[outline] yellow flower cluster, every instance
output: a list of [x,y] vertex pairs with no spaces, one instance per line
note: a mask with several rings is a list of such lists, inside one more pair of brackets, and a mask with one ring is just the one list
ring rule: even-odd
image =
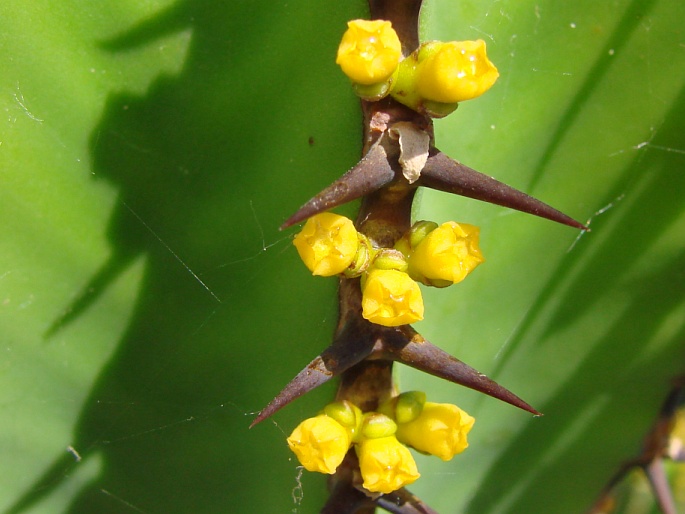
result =
[[443,42],[435,41],[424,43],[410,55],[402,59],[400,41],[390,22],[382,20],[354,20],[349,22],[339,47],[336,62],[351,80],[358,95],[366,100],[375,101],[389,95],[399,102],[413,109],[435,117],[442,117],[455,110],[459,102],[475,98],[488,91],[499,77],[497,69],[487,57],[484,40]]
[[424,393],[415,391],[402,394],[379,407],[379,412],[362,413],[360,409],[349,401],[335,402],[326,406],[323,413],[305,420],[298,425],[287,440],[289,446],[305,469],[333,475],[352,445],[358,457],[364,488],[373,493],[389,493],[414,482],[420,476],[415,461],[406,446],[412,447],[421,452],[437,456],[444,460],[448,460],[468,447],[467,436],[474,423],[475,419],[454,405],[426,402]]
[[484,260],[478,245],[479,229],[471,225],[448,222],[439,226],[434,222],[419,221],[396,243],[395,248],[373,248],[365,236],[357,232],[351,220],[343,216],[327,212],[311,217],[293,241],[302,260],[314,275],[330,276],[340,274],[349,277],[361,276],[362,302],[362,314],[365,319],[384,326],[397,326],[414,323],[423,319],[424,313],[423,299],[417,281],[430,286],[443,287],[460,282]]

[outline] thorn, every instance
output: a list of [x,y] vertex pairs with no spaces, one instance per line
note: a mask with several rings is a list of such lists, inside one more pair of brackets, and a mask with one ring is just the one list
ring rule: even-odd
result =
[[432,149],[431,154],[422,172],[418,183],[422,186],[487,202],[521,211],[585,231],[590,231],[587,226],[533,197],[457,162],[436,149]]
[[332,371],[328,370],[320,355],[312,361],[294,378],[285,387],[256,417],[248,427],[251,428],[272,415],[286,405],[308,392],[331,379],[334,376]]
[[510,391],[468,365],[452,356],[426,340],[411,327],[405,326],[411,340],[406,346],[391,350],[389,358],[448,381],[473,389],[510,404],[538,416],[543,415]]
[[342,328],[331,345],[299,372],[271,402],[260,412],[250,425],[250,429],[272,415],[285,406],[301,396],[344,372],[370,355],[374,347],[374,337],[355,330],[356,323],[349,323]]
[[395,172],[389,164],[387,155],[379,140],[371,148],[358,164],[336,181],[311,199],[281,225],[280,230],[287,228],[314,215],[331,209],[335,207],[370,194],[393,181],[395,177]]

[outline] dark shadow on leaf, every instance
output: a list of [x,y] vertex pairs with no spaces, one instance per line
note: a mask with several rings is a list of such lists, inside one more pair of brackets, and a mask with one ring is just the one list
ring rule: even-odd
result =
[[[190,48],[180,74],[158,78],[143,96],[122,93],[112,96],[91,139],[93,176],[115,186],[120,194],[108,227],[111,256],[50,331],[78,321],[92,303],[135,258],[145,258],[145,271],[131,320],[120,342],[89,394],[68,444],[86,461],[97,454],[103,464],[98,475],[81,491],[65,512],[76,514],[136,512],[156,513],[289,512],[295,507],[291,492],[297,484],[297,474],[283,435],[298,420],[316,411],[315,402],[331,391],[322,391],[284,415],[283,428],[268,424],[248,431],[252,416],[309,357],[327,344],[335,324],[334,283],[314,282],[290,249],[289,235],[277,232],[285,217],[315,189],[354,163],[359,153],[359,117],[356,102],[330,57],[347,20],[363,14],[363,1],[340,6],[313,6],[310,2],[184,1],[180,2],[105,44],[103,51],[125,53],[185,29],[190,33]],[[46,464],[46,471],[8,512],[26,512],[77,473],[80,465],[70,454]],[[306,489],[306,505],[322,505],[324,489]]]

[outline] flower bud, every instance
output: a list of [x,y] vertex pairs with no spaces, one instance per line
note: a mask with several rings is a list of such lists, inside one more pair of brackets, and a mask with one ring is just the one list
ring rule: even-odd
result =
[[408,449],[397,440],[395,436],[389,436],[380,438],[364,439],[355,447],[359,459],[360,469],[363,480],[363,485],[368,491],[388,494],[412,483],[420,477],[414,460]]
[[379,250],[374,259],[372,264],[375,269],[388,270],[406,271],[408,267],[407,261],[402,253],[395,249],[389,249],[386,248]]
[[497,69],[488,58],[486,54],[486,46],[483,40],[472,41],[432,42],[423,45],[419,53],[419,66],[417,72],[417,89],[420,96],[429,101],[448,104],[452,104],[478,97],[489,89],[499,76]]
[[447,222],[429,233],[416,247],[409,258],[409,273],[414,279],[429,285],[443,286],[462,281],[471,271],[484,261],[478,245],[479,241],[479,229],[475,226],[453,222]]
[[362,287],[362,314],[364,318],[374,323],[386,326],[399,326],[422,320],[424,311],[423,301],[418,284],[405,273],[397,270],[383,270],[373,269],[367,275]]
[[384,414],[373,412],[365,415],[362,423],[361,432],[361,436],[369,439],[383,437],[387,437],[395,434],[397,427],[396,423],[389,417]]
[[[348,29],[344,34],[338,49],[336,62],[353,82],[362,86],[370,86],[379,85],[383,89],[396,70],[401,58],[401,44],[397,35],[390,22],[382,20],[353,20],[348,23]],[[375,95],[387,93],[387,88],[385,91],[375,90],[368,90],[367,94]]]
[[409,241],[411,248],[416,248],[421,241],[430,233],[437,228],[438,228],[438,224],[432,221],[426,221],[425,220],[414,223],[409,232]]
[[406,233],[395,243],[394,248],[399,251],[408,259],[416,247],[427,235],[438,227],[438,223],[423,220],[415,222],[407,233]]
[[344,400],[339,402],[333,402],[325,406],[324,413],[338,422],[349,430],[352,438],[354,438],[356,432],[362,421],[362,412],[358,407],[348,400]]
[[467,436],[476,420],[453,404],[441,404],[430,402],[426,402],[420,415],[414,420],[407,423],[398,423],[397,437],[402,442],[422,452],[437,456],[443,460],[447,461],[468,447]]
[[371,243],[365,235],[357,232],[358,238],[358,242],[357,251],[353,260],[349,267],[345,269],[344,273],[345,277],[350,278],[358,277],[359,276],[368,269],[374,254]]
[[302,260],[314,275],[331,276],[344,272],[353,261],[358,249],[358,239],[357,232],[352,221],[346,217],[328,212],[324,212],[311,217],[306,223],[301,232],[297,234],[293,242]]
[[349,431],[336,420],[324,414],[321,414],[315,417],[306,419],[298,425],[287,440],[289,447],[296,455],[300,463],[309,471],[333,474],[344,458],[351,443],[351,437]]
[[407,423],[416,419],[420,416],[426,401],[426,393],[419,391],[410,391],[401,394],[397,397],[395,407],[395,419],[397,423]]

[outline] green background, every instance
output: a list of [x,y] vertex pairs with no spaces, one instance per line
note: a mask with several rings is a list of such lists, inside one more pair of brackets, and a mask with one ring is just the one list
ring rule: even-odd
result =
[[[182,0],[177,2],[7,0],[0,4],[0,352],[0,511],[56,513],[316,512],[326,497],[323,477],[300,472],[283,439],[300,420],[315,413],[333,394],[331,384],[297,401],[269,420],[248,431],[250,421],[287,381],[329,343],[336,319],[335,280],[312,279],[289,242],[296,228],[281,233],[276,228],[303,202],[354,164],[360,155],[359,105],[333,57],[347,19],[366,16],[364,2]],[[422,477],[411,489],[442,513],[582,513],[620,462],[635,454],[674,377],[685,372],[685,203],[685,6],[678,0],[589,2],[463,1],[432,0],[424,11],[423,38],[484,39],[502,77],[491,91],[435,125],[437,145],[452,157],[540,198],[592,226],[587,234],[494,206],[430,191],[422,195],[419,216],[440,222],[454,220],[480,225],[486,262],[464,284],[443,290],[424,290],[427,319],[415,326],[428,339],[507,386],[546,415],[538,419],[480,394],[401,368],[401,388],[426,390],[431,400],[457,403],[477,418],[467,451],[449,463],[417,456]]]

